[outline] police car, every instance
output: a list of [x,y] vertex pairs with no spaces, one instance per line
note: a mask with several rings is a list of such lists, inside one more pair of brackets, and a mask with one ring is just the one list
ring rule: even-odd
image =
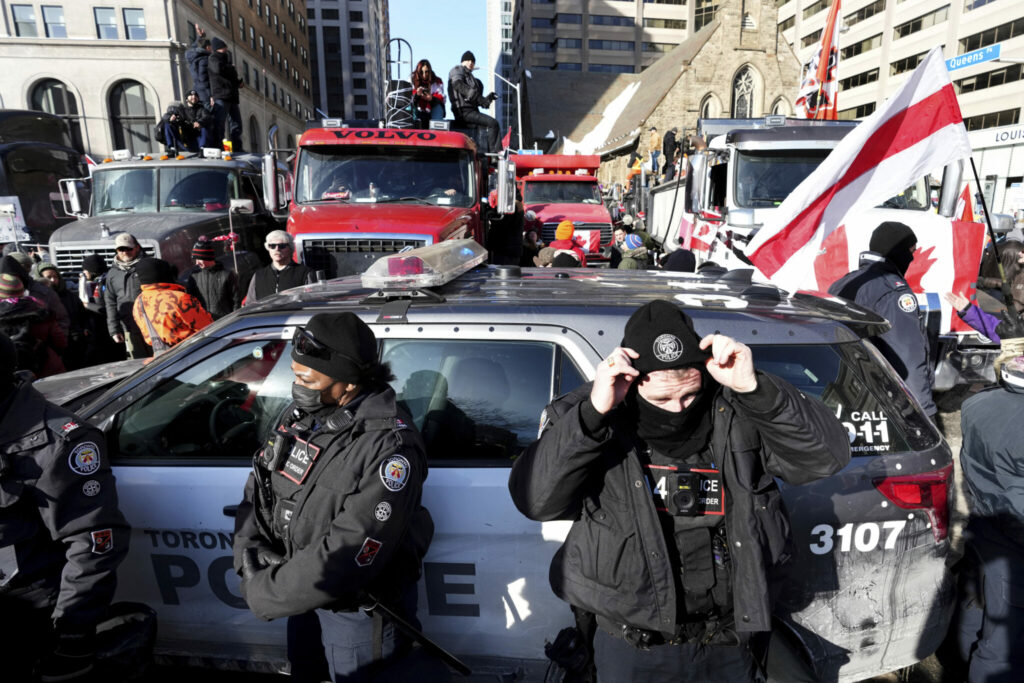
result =
[[656,298],[675,301],[691,315],[699,335],[719,331],[752,346],[757,367],[783,377],[827,405],[848,430],[854,458],[842,472],[809,486],[782,488],[792,524],[794,557],[777,578],[777,629],[812,662],[820,679],[857,680],[910,665],[933,652],[947,630],[954,588],[944,564],[949,551],[947,498],[952,466],[949,448],[883,358],[864,339],[888,326],[882,318],[838,299],[799,294],[790,298],[739,270],[717,277],[675,273],[487,266],[481,246],[460,239],[385,257],[363,274],[291,290],[238,311],[120,379],[116,367],[38,381],[37,386],[53,400],[70,405],[106,433],[123,510],[134,529],[130,554],[120,570],[118,599],[146,602],[159,612],[159,653],[198,659],[243,662],[247,666],[284,661],[284,623],[255,620],[241,599],[231,557],[233,518],[254,453],[291,398],[290,343],[294,330],[319,311],[354,311],[370,324],[396,377],[393,386],[426,439],[431,468],[423,496],[437,527],[420,586],[420,615],[426,634],[482,671],[543,671],[543,644],[572,620],[568,607],[552,594],[547,578],[550,559],[568,532],[569,522],[532,523],[515,510],[507,490],[509,467],[518,452],[537,437],[539,416],[549,400],[593,378],[596,365],[620,342],[626,320],[638,305]]

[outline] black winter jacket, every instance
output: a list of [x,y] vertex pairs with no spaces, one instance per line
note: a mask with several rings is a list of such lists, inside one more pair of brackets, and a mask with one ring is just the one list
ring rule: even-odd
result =
[[460,113],[474,111],[479,107],[490,107],[490,99],[483,96],[483,85],[481,81],[473,76],[471,71],[459,63],[449,71],[448,86],[448,96],[454,113]]
[[132,311],[135,300],[141,292],[141,285],[133,264],[126,269],[116,264],[107,273],[104,294],[108,332],[112,336],[136,328]]
[[198,92],[202,103],[208,105],[211,95],[208,67],[208,63],[211,53],[201,46],[202,37],[197,37],[197,39],[185,54],[191,76],[194,89]]
[[[235,569],[241,574],[243,554],[268,550],[284,557],[282,564],[258,571],[254,578],[242,580],[241,591],[254,615],[266,619],[301,614],[317,608],[351,611],[358,607],[365,591],[384,601],[416,583],[434,531],[430,514],[420,503],[427,467],[424,443],[407,415],[398,408],[392,388],[369,394],[352,408],[326,408],[297,422],[286,418],[278,428],[277,438],[286,439],[282,458],[270,471],[256,465],[270,479],[275,503],[269,508],[260,504],[255,476],[250,474],[237,515],[234,542]],[[281,434],[282,427],[304,436]],[[298,438],[309,441],[308,449]],[[292,416],[291,405],[284,416]]]
[[[590,393],[590,383],[548,405],[542,418],[542,434],[513,465],[509,485],[513,500],[522,513],[533,520],[574,519],[574,524],[552,563],[549,580],[555,593],[570,604],[624,625],[669,634],[674,632],[678,600],[666,543],[636,448],[635,429],[618,410],[611,414],[610,423],[594,439],[585,433],[580,412]],[[743,396],[724,389],[715,396],[711,445],[721,468],[726,494],[726,528],[732,559],[734,611],[737,631],[766,631],[771,629],[771,606],[767,569],[788,559],[789,525],[774,476],[792,484],[805,484],[838,471],[850,461],[849,435],[825,406],[777,377],[758,372],[759,389]]]
[[210,89],[212,97],[217,100],[223,100],[231,104],[239,104],[239,87],[242,81],[231,61],[230,53],[214,51],[209,57],[208,66]]
[[77,630],[94,626],[109,606],[116,588],[116,569],[129,550],[130,528],[118,507],[118,499],[102,433],[73,414],[49,402],[28,383],[20,383],[6,403],[0,400],[0,548],[14,546],[18,572],[8,586],[14,590],[37,583],[60,588],[53,616],[58,628]]
[[932,395],[934,372],[929,350],[929,343],[924,317],[918,306],[917,298],[895,265],[872,251],[861,255],[860,268],[833,283],[828,290],[830,294],[850,300],[881,315],[892,325],[889,331],[871,340],[909,387],[927,415],[933,416],[937,411]]
[[277,270],[271,263],[255,271],[250,281],[245,300],[248,305],[258,300],[291,288],[300,286],[314,282],[314,271],[302,264],[289,262],[284,269]]
[[196,268],[189,277],[186,286],[187,292],[199,300],[203,307],[210,313],[214,320],[223,317],[239,307],[241,298],[236,274],[232,271],[225,269],[219,261],[213,267],[204,269]]

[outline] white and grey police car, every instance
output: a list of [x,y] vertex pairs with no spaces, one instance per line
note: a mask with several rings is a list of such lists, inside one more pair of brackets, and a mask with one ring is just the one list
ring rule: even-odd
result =
[[158,610],[160,654],[251,666],[284,661],[284,622],[261,623],[245,608],[231,560],[233,518],[254,453],[290,400],[289,346],[295,329],[319,311],[354,311],[372,327],[396,377],[393,386],[426,439],[431,468],[423,496],[437,526],[420,585],[420,616],[427,635],[481,671],[544,671],[543,644],[572,621],[568,607],[553,595],[547,581],[550,559],[566,535],[570,522],[532,523],[515,510],[507,490],[509,467],[516,454],[537,436],[539,416],[549,400],[593,378],[596,365],[620,342],[626,320],[637,306],[656,298],[672,300],[692,315],[698,334],[720,331],[752,346],[758,368],[780,375],[829,407],[848,430],[854,458],[842,472],[811,485],[782,488],[792,524],[795,555],[777,578],[776,629],[803,652],[822,680],[854,681],[907,666],[932,653],[947,632],[954,587],[944,563],[949,552],[947,499],[953,461],[948,447],[893,371],[864,338],[887,328],[884,319],[837,299],[804,294],[787,297],[771,286],[751,284],[748,271],[714,277],[677,273],[486,266],[484,250],[466,239],[384,257],[363,274],[290,290],[233,313],[151,362],[85,370],[37,382],[47,396],[74,409],[106,433],[123,511],[134,528],[130,554],[120,570],[118,599],[144,602]]

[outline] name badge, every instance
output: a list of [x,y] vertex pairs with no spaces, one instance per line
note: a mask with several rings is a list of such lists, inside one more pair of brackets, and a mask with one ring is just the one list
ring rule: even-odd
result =
[[297,437],[280,472],[283,476],[299,485],[303,483],[311,468],[321,449]]

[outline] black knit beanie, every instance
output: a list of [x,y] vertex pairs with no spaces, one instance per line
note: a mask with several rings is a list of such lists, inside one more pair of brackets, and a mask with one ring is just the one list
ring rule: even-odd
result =
[[213,37],[211,40],[211,46],[214,51],[218,51],[219,50],[227,47],[227,44],[221,39],[217,37]]
[[869,244],[869,249],[886,258],[894,252],[909,248],[917,242],[916,236],[910,227],[900,222],[887,221],[880,224],[873,232]]
[[476,59],[472,52],[467,50],[463,54],[459,62],[471,61],[475,63]]
[[215,260],[215,252],[213,243],[209,242],[204,236],[199,238],[193,247],[191,254],[191,258],[194,260],[201,260],[210,261]]
[[329,359],[300,353],[293,346],[291,358],[301,364],[318,371],[338,381],[357,384],[364,375],[367,368],[377,361],[377,341],[373,332],[359,317],[350,312],[336,314],[321,313],[313,316],[305,328],[305,333],[330,350]]
[[138,275],[140,284],[145,285],[150,285],[160,283],[173,283],[173,276],[170,265],[161,259],[149,257],[140,260],[135,266],[135,271]]
[[659,370],[698,366],[702,367],[711,354],[699,348],[700,337],[696,334],[691,318],[675,305],[665,300],[655,300],[638,308],[627,321],[621,346],[632,349],[640,355],[633,362],[634,367],[643,374]]
[[90,254],[83,259],[82,268],[83,270],[87,270],[94,275],[106,273],[109,269],[107,264],[103,257],[97,254]]

